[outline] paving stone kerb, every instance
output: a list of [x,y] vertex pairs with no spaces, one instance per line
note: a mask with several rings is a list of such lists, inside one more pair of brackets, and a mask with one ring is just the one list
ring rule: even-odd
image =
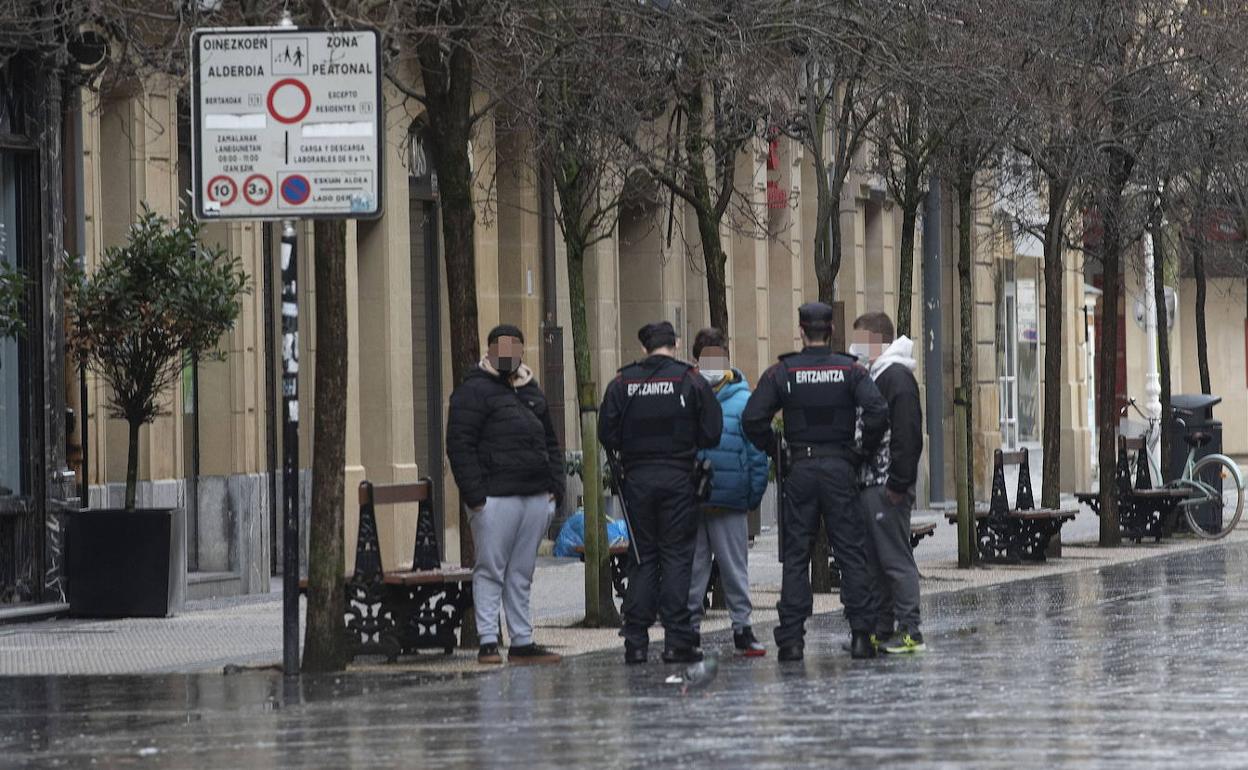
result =
[[[185,613],[170,619],[85,620],[67,619],[0,627],[0,675],[30,675],[221,672],[225,666],[275,666],[281,659],[280,593],[264,596],[190,603]],[[937,537],[923,542],[917,552],[925,596],[1053,575],[1186,552],[1196,553],[1211,544],[1188,538],[1101,550],[1090,538],[1097,517],[1084,514],[1073,531],[1080,541],[1066,544],[1064,557],[1041,565],[979,567],[968,570],[957,569],[952,527],[942,524]],[[575,627],[581,619],[582,566],[576,561],[544,559],[535,580],[534,601],[538,640],[567,655],[622,648],[615,629],[586,629]],[[776,621],[775,605],[780,591],[774,534],[760,536],[750,554],[754,625],[775,656],[769,631]],[[402,658],[396,665],[365,660],[351,665],[354,671],[449,672],[478,670],[474,651],[458,651],[453,655],[429,654]],[[816,595],[815,613],[834,613],[837,644],[842,629],[838,594]],[[702,624],[705,635],[731,627],[725,611],[710,611]],[[1236,530],[1224,542],[1248,542],[1248,531]],[[652,644],[662,639],[662,629],[652,629]]]

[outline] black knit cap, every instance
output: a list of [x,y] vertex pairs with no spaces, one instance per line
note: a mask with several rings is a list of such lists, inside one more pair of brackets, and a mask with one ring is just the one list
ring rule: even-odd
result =
[[826,330],[830,329],[833,322],[834,312],[832,307],[822,302],[811,302],[801,305],[798,310],[799,324],[802,328]]
[[674,328],[670,322],[665,321],[644,325],[638,332],[638,338],[647,352],[655,349],[674,345],[677,338]]
[[488,333],[487,344],[493,344],[500,338],[505,336],[516,338],[523,344],[525,340],[523,334],[519,328],[510,324],[503,324],[495,327]]

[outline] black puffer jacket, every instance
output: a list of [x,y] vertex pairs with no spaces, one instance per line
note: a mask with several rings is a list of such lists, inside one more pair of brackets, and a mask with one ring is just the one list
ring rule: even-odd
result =
[[521,496],[552,492],[560,502],[564,493],[564,457],[551,422],[545,397],[527,366],[507,380],[479,364],[451,394],[447,430],[447,455],[463,502],[471,509],[484,505],[486,497]]

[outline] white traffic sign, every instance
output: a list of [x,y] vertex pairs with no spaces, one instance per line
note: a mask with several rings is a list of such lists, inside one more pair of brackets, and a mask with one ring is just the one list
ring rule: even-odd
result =
[[380,64],[380,38],[376,30],[321,30],[277,27],[200,29],[192,35],[192,82],[194,209],[199,219],[373,218],[381,215],[383,109]]

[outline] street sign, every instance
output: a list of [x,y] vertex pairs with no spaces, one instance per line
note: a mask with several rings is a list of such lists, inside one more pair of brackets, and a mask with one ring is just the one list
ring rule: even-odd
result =
[[375,218],[382,214],[383,107],[381,90],[380,39],[377,30],[325,30],[274,27],[200,29],[192,34],[193,199],[196,216],[203,220],[246,219]]

